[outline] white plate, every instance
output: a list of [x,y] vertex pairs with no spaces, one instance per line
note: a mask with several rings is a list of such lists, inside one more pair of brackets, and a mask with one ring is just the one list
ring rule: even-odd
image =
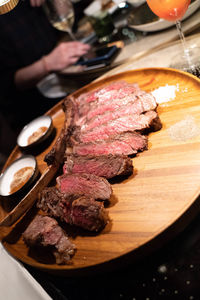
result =
[[[143,24],[137,25],[135,25],[131,24],[131,21],[129,22],[129,26],[134,29],[141,31],[148,32],[152,32],[161,30],[174,26],[174,24],[173,22],[169,22],[161,18],[155,21]],[[200,6],[200,0],[197,0],[190,4],[190,5],[182,20],[184,20],[194,13]],[[148,6],[145,2],[145,8],[150,10],[148,7]],[[144,10],[141,10],[141,13],[144,13]]]
[[37,87],[41,94],[48,98],[56,98],[65,97],[67,94],[68,93],[65,86],[64,86],[60,80],[60,79],[55,73],[51,73],[53,74],[48,75],[37,84]]
[[145,0],[128,0],[129,3],[136,7],[137,7],[144,3],[145,2],[147,1]]

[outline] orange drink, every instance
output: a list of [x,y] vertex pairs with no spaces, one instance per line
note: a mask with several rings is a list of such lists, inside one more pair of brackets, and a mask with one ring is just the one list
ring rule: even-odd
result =
[[184,15],[186,11],[187,10],[191,0],[147,0],[147,2],[151,10],[159,17],[169,21],[176,21],[181,19]]
[[181,63],[179,61],[175,63],[173,61],[172,66],[174,68],[178,68],[191,73],[196,76],[200,78],[199,55],[199,48],[190,49],[186,43],[184,33],[182,29],[181,22],[182,18],[186,12],[191,1],[192,0],[146,0],[148,5],[153,12],[155,14],[159,17],[169,21],[175,22],[182,46]]

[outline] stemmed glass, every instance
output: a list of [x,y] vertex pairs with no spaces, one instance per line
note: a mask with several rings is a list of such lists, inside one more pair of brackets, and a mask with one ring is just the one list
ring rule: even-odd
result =
[[75,16],[74,12],[73,5],[70,1],[71,0],[45,0],[43,7],[48,19],[49,19],[50,23],[57,29],[61,31],[67,32],[70,36],[72,40],[76,40],[76,39],[72,31],[72,27],[74,23]]
[[[158,16],[168,21],[172,21],[175,22],[183,48],[182,63],[181,63],[185,70],[194,74],[198,71],[194,68],[196,68],[196,61],[194,60],[198,59],[197,53],[196,53],[198,49],[192,48],[194,49],[189,49],[186,44],[185,37],[182,28],[181,24],[181,20],[184,15],[186,12],[191,1],[192,0],[147,0],[147,3],[152,11]],[[175,68],[176,67],[176,63],[174,63]],[[177,68],[181,68],[180,66]]]

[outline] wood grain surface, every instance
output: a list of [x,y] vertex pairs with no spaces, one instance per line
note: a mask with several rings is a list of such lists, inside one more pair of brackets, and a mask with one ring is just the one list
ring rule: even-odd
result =
[[[41,252],[37,253],[31,250],[24,244],[21,234],[38,211],[34,207],[14,225],[9,228],[1,227],[1,234],[2,241],[6,249],[17,258],[30,265],[47,271],[62,274],[76,275],[91,270],[104,268],[135,260],[163,245],[185,227],[199,212],[200,170],[200,130],[194,137],[181,141],[175,140],[169,136],[169,128],[188,117],[193,119],[196,128],[200,129],[200,80],[190,74],[170,69],[152,68],[124,72],[88,85],[74,93],[75,97],[81,94],[114,81],[123,80],[132,83],[137,82],[143,90],[149,92],[167,84],[171,86],[176,86],[176,97],[168,102],[159,104],[158,111],[163,127],[160,131],[149,134],[149,149],[132,158],[135,170],[133,175],[122,181],[112,181],[113,193],[110,204],[107,208],[111,221],[101,233],[95,234],[66,226],[70,239],[77,245],[77,251],[70,265],[57,266],[49,256]],[[51,148],[60,132],[65,117],[60,103],[47,113],[52,116],[54,125],[57,131],[54,138],[41,153],[35,153],[42,174],[47,166],[43,161],[44,156]],[[21,155],[20,149],[16,147],[12,153],[6,165]],[[2,199],[0,211],[0,219],[4,218],[7,213]],[[190,132],[191,128],[184,126],[185,133]]]

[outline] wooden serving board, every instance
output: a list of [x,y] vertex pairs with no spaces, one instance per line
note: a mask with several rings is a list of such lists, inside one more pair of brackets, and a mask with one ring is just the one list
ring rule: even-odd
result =
[[[110,204],[107,208],[111,221],[101,233],[93,234],[75,229],[70,229],[70,238],[77,245],[77,251],[70,265],[59,266],[48,260],[47,256],[28,249],[23,242],[21,234],[37,211],[33,207],[24,218],[10,228],[1,227],[1,234],[5,237],[2,242],[7,250],[18,259],[30,265],[47,271],[68,274],[79,274],[95,268],[103,268],[138,259],[144,255],[162,245],[186,226],[199,212],[200,170],[200,130],[194,137],[181,141],[175,140],[169,136],[169,128],[187,117],[193,118],[196,127],[200,129],[200,80],[190,74],[170,69],[152,68],[124,72],[88,85],[75,92],[74,97],[114,81],[124,80],[131,83],[138,82],[141,88],[148,92],[167,85],[177,87],[175,98],[167,102],[159,104],[158,111],[163,127],[160,131],[149,134],[149,149],[139,154],[133,158],[134,174],[123,181],[112,181],[113,193]],[[52,117],[57,131],[55,139],[43,152],[36,156],[41,172],[47,167],[43,161],[44,156],[51,148],[62,127],[64,116],[60,103],[48,112]],[[8,160],[7,165],[21,154],[20,150],[16,147]],[[0,211],[0,218],[4,217],[6,213],[1,206]],[[193,128],[184,127],[186,134]]]

